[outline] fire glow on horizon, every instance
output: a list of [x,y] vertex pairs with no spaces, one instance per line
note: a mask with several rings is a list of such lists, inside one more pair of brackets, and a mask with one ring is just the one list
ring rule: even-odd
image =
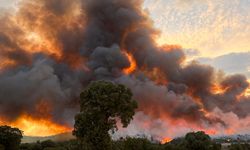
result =
[[24,135],[29,136],[38,136],[38,135],[42,137],[47,136],[57,135],[58,134],[70,132],[73,130],[69,127],[54,123],[52,120],[44,118],[38,119],[40,118],[34,118],[31,116],[24,114],[26,115],[21,115],[17,120],[8,124],[9,125],[13,127],[16,127],[23,131],[24,131]]

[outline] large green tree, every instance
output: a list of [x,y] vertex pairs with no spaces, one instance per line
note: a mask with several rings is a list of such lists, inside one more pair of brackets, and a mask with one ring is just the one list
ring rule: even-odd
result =
[[110,82],[106,81],[97,81],[91,83],[80,95],[80,113],[75,116],[75,122],[73,134],[86,146],[82,149],[89,149],[100,150],[107,149],[105,150],[111,149],[111,138],[108,132],[114,132],[118,129],[116,124],[118,119],[122,123],[123,127],[127,127],[131,120],[132,120],[135,113],[135,109],[137,108],[137,102],[132,99],[132,94],[131,90],[123,85]]
[[186,148],[189,150],[212,150],[216,149],[216,148],[209,135],[205,134],[205,132],[201,131],[197,131],[199,132],[191,132],[186,134],[185,138],[186,144]]
[[19,146],[21,142],[22,136],[23,138],[22,131],[17,128],[12,128],[9,126],[0,126],[0,145],[3,145],[4,146],[6,150],[18,150],[19,148]]

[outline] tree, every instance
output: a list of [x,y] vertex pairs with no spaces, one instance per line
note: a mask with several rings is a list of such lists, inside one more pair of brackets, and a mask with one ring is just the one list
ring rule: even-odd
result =
[[6,148],[4,149],[13,150],[18,150],[19,148],[19,146],[21,142],[22,136],[23,138],[22,131],[17,128],[12,128],[9,126],[0,126],[0,145],[2,145]]
[[191,132],[186,134],[184,138],[179,138],[175,139],[170,142],[165,144],[165,149],[168,150],[220,150],[221,148],[221,144],[218,144],[211,140],[210,136],[204,133],[206,132],[200,131],[197,132]]
[[101,150],[105,149],[107,150],[111,148],[111,138],[109,134],[110,130],[113,134],[117,129],[117,119],[120,119],[121,123],[122,123],[123,127],[127,127],[130,122],[133,118],[133,116],[137,107],[137,102],[132,99],[132,94],[131,90],[127,88],[123,85],[105,81],[97,81],[91,83],[86,90],[83,91],[80,95],[80,113],[75,116],[75,122],[73,134],[74,135],[86,146],[82,149],[88,149]]
[[196,132],[187,133],[185,137],[186,145],[187,149],[190,150],[209,150],[213,149],[213,144],[210,137],[208,137],[210,136],[204,133],[206,132],[200,131]]
[[229,148],[229,150],[249,150],[250,149],[250,145],[246,143],[245,144],[235,143],[237,144],[232,144]]
[[56,143],[51,140],[46,140],[44,141],[43,142],[42,140],[41,145],[43,149],[46,148],[51,148],[56,147]]
[[5,147],[4,146],[0,144],[0,150],[5,150]]
[[163,150],[163,148],[159,147],[162,145],[155,143],[154,143],[146,138],[138,138],[126,137],[128,138],[115,142],[117,143],[119,142],[123,144],[122,147],[114,149],[115,150]]

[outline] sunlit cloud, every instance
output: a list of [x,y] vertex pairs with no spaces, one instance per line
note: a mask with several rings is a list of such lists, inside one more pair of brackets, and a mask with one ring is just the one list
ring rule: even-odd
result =
[[220,56],[213,58],[199,58],[196,60],[202,63],[209,64],[220,70],[221,70],[228,74],[236,74],[240,73],[246,75],[249,79],[250,77],[250,52],[244,52],[240,53],[232,53]]
[[145,6],[149,11],[155,22],[155,24],[162,32],[162,36],[158,42],[160,43],[177,44],[181,45],[185,48],[197,49],[201,51],[201,56],[208,56],[213,57],[233,52],[245,52],[250,50],[250,46],[249,42],[250,36],[250,4],[249,0],[201,0],[179,0],[175,1],[169,0],[146,0]]
[[6,8],[15,6],[18,2],[20,0],[0,0],[0,8]]

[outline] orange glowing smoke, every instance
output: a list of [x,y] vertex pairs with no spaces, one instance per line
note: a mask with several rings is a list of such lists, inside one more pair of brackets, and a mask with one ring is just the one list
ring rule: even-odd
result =
[[21,116],[17,119],[17,120],[9,124],[10,126],[19,128],[20,130],[24,131],[24,135],[31,136],[47,136],[54,135],[71,131],[71,128],[54,123],[50,119],[46,119],[40,118],[42,119],[35,118],[26,114],[25,114]]
[[16,62],[10,59],[2,59],[2,62],[0,62],[0,71],[6,67],[11,66],[16,64]]
[[130,63],[130,66],[129,67],[124,69],[123,71],[125,74],[129,74],[136,70],[137,64],[136,66],[136,62],[131,54],[124,52],[124,53],[127,57]]
[[24,131],[24,135],[29,136],[47,136],[54,135],[62,133],[69,132],[72,130],[70,127],[58,124],[54,122],[53,121],[50,114],[52,108],[49,102],[44,100],[42,100],[35,106],[36,112],[36,114],[29,115],[28,113],[24,113],[19,116],[16,120],[12,121],[8,121],[3,117],[0,116],[0,125],[9,125],[9,126],[18,128],[23,131]]
[[162,139],[161,142],[163,144],[167,143],[172,141],[172,139],[168,137],[166,137]]
[[225,93],[225,92],[227,89],[227,87],[221,87],[220,85],[216,84],[212,86],[214,87],[211,88],[211,92],[214,94],[221,94]]
[[148,77],[156,83],[160,85],[167,85],[168,82],[162,71],[158,68],[154,68],[151,70],[146,70],[145,68],[144,72],[147,76]]
[[165,44],[160,46],[163,50],[167,51],[171,51],[175,49],[181,49],[183,48],[179,45],[169,45]]
[[209,129],[205,130],[205,133],[209,135],[216,135],[217,133],[218,132],[214,129]]
[[[245,93],[244,91],[244,96],[248,97],[249,95],[250,97],[250,86],[249,87],[246,89]],[[250,85],[250,84],[250,80],[248,80],[249,85]]]
[[[214,84],[211,89],[211,92],[214,94],[223,94],[227,91],[229,87],[223,87],[218,84]],[[250,96],[250,87],[248,87],[243,93],[237,96],[237,99],[240,99],[242,97],[246,97]],[[249,80],[248,82],[250,83]]]
[[[37,53],[40,53],[48,56],[58,61],[62,61],[78,69],[80,66],[78,65],[84,63],[81,56],[76,50],[77,44],[81,42],[74,40],[70,46],[71,47],[66,47],[64,43],[63,39],[57,37],[65,32],[68,33],[75,33],[77,29],[80,33],[83,30],[85,22],[81,19],[83,18],[81,8],[78,1],[70,2],[68,7],[70,11],[66,11],[63,15],[56,15],[46,9],[48,8],[44,6],[48,3],[44,1],[36,1],[29,0],[20,2],[17,12],[10,15],[6,15],[6,18],[1,16],[1,21],[5,23],[1,25],[1,33],[7,37],[11,44],[7,44],[4,42],[0,43],[0,48],[4,53],[8,53],[17,52],[21,50],[24,55],[32,60],[31,56]],[[1,63],[0,64],[0,71],[6,68],[14,66],[20,63],[6,55],[2,55],[4,56],[0,56]],[[82,39],[78,37],[76,38],[76,34],[71,34],[67,36],[77,39]],[[69,54],[65,54],[65,48],[67,51],[74,51]],[[27,60],[25,64],[30,62]]]
[[248,88],[245,93],[245,96],[250,96],[250,88]]
[[28,32],[26,36],[26,38],[27,42],[23,43],[22,47],[29,53],[33,53],[42,52],[48,55],[52,55],[58,58],[62,57],[61,51],[59,45],[55,41],[46,39],[42,33],[37,32],[27,31]]

